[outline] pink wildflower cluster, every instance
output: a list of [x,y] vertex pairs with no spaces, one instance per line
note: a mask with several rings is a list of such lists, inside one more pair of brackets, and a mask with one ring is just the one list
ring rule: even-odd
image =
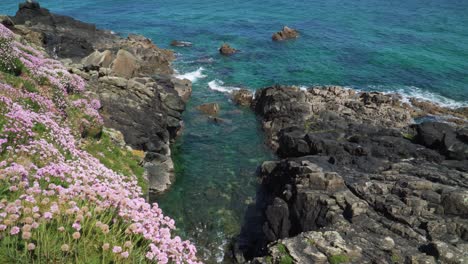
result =
[[62,89],[66,93],[77,92],[81,92],[85,90],[85,83],[83,79],[76,75],[69,73],[67,69],[58,61],[46,58],[42,55],[36,55],[30,54],[24,46],[20,43],[14,41],[15,47],[15,51],[18,55],[25,66],[35,75],[39,78],[44,78],[48,80],[51,84]]
[[[34,251],[37,245],[31,239],[40,228],[57,219],[73,219],[69,223],[58,228],[59,233],[71,230],[73,241],[79,241],[83,235],[82,224],[106,211],[116,212],[111,225],[99,222],[93,226],[105,234],[117,226],[124,227],[123,232],[131,237],[141,237],[149,245],[146,252],[146,260],[161,263],[198,263],[195,248],[191,243],[170,235],[175,228],[174,220],[164,215],[156,203],[150,205],[142,197],[142,192],[135,177],[124,176],[109,169],[88,153],[80,148],[78,142],[73,135],[69,120],[58,109],[62,107],[45,95],[36,94],[12,87],[0,81],[0,118],[5,119],[0,129],[0,191],[10,199],[1,199],[0,204],[0,237],[7,236],[22,237],[28,251]],[[85,84],[81,78],[66,71],[59,62],[45,58],[40,52],[15,42],[17,55],[33,75],[48,77],[49,83],[62,89],[67,106],[81,109],[101,121],[98,111],[100,107],[99,101],[87,98],[73,101],[68,96],[69,91],[83,92]],[[121,258],[131,258],[132,240],[119,245],[111,242],[103,244],[102,249]],[[41,108],[37,112],[21,102],[26,100],[33,102]],[[61,245],[61,251],[68,252],[73,247],[71,243]],[[9,31],[0,24],[0,36],[9,36]]]
[[97,122],[101,124],[103,123],[102,117],[100,115],[98,111],[101,107],[100,101],[96,99],[89,100],[87,99],[78,99],[72,103],[73,106],[82,110],[83,113],[87,116],[93,119]]

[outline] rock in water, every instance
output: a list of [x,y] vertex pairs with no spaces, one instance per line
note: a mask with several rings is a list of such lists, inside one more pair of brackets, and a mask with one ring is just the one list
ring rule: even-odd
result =
[[243,106],[250,106],[252,102],[253,98],[253,93],[250,91],[246,89],[239,89],[241,90],[237,90],[233,91],[232,96],[233,101],[237,104]]
[[208,115],[217,115],[219,112],[220,108],[218,104],[216,103],[206,103],[208,104],[203,104],[197,107],[198,110]]
[[220,47],[219,52],[223,55],[232,55],[238,52],[236,49],[232,48],[229,44],[225,43]]
[[277,33],[273,34],[272,39],[274,41],[279,41],[296,38],[299,37],[299,34],[297,30],[289,28],[290,27],[284,26],[282,30],[283,31],[275,32]]
[[170,45],[176,47],[191,47],[193,44],[191,42],[183,41],[173,40]]

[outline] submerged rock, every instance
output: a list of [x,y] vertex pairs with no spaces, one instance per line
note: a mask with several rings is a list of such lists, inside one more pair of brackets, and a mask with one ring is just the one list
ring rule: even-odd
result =
[[272,39],[274,41],[280,41],[289,39],[293,39],[299,37],[299,33],[297,30],[284,26],[282,30],[273,34]]
[[185,41],[173,40],[170,44],[171,46],[180,47],[192,47],[193,44],[191,42]]
[[213,116],[218,114],[220,109],[220,108],[219,104],[215,103],[208,103],[204,104],[197,106],[197,109],[203,113],[209,115]]
[[232,48],[229,44],[225,43],[220,47],[219,52],[221,53],[219,54],[226,55],[232,55],[238,52],[236,49]]

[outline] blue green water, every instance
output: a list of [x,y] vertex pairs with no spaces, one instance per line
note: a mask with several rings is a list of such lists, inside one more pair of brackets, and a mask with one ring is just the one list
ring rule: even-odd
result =
[[[42,5],[55,12],[71,16],[123,34],[140,33],[153,39],[160,47],[169,47],[170,41],[175,39],[193,42],[192,48],[175,48],[178,57],[175,65],[179,72],[194,81],[194,92],[184,117],[186,124],[185,131],[174,148],[178,179],[170,192],[157,200],[168,214],[176,219],[182,235],[195,241],[205,259],[211,263],[221,259],[228,239],[238,232],[246,206],[255,196],[255,168],[263,160],[272,158],[268,150],[263,147],[263,139],[253,114],[249,110],[233,107],[226,92],[236,87],[246,87],[253,90],[275,83],[300,85],[327,84],[345,85],[359,89],[401,93],[433,100],[451,106],[468,106],[468,0],[298,0],[294,1],[280,0],[197,0],[100,0],[63,1],[59,0],[41,0]],[[214,124],[195,110],[195,106],[207,102],[219,102],[222,109],[220,117],[226,119],[225,124]],[[302,35],[299,39],[285,42],[271,42],[271,35],[285,25],[298,29]],[[217,50],[223,42],[227,42],[242,52],[231,57],[220,56]],[[0,7],[1,13],[14,14],[19,0],[1,0]]]

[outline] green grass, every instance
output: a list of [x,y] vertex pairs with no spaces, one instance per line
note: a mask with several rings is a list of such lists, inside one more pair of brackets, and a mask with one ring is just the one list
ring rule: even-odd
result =
[[279,263],[282,264],[293,264],[294,262],[293,258],[292,257],[289,253],[285,245],[280,243],[280,244],[277,245],[277,248],[279,252],[281,255]]
[[341,255],[334,255],[329,257],[328,260],[330,263],[331,264],[337,264],[346,263],[350,262],[350,258],[348,256],[340,254]]
[[10,61],[4,61],[0,60],[0,71],[3,72],[11,74],[17,76],[21,75],[21,74],[25,69],[25,67],[19,58],[15,58]]
[[121,148],[113,142],[107,134],[103,133],[100,139],[89,139],[85,147],[86,151],[98,159],[108,168],[127,176],[132,175],[136,175],[139,185],[146,195],[148,188],[148,181],[143,177],[144,169],[140,164],[141,157],[136,156],[129,150]]
[[[63,213],[64,214],[55,215],[53,219],[47,222],[42,222],[38,229],[33,229],[31,239],[28,241],[23,240],[20,235],[3,237],[0,241],[0,263],[88,263],[93,264],[106,263],[147,263],[145,255],[149,242],[140,235],[132,234],[126,234],[124,231],[130,226],[127,222],[117,219],[115,210],[109,209],[99,211],[94,207],[89,205],[87,201],[77,201],[81,209],[86,205],[87,211],[81,211],[75,214],[70,215]],[[73,239],[72,235],[75,231],[72,226],[78,213],[84,216],[81,222],[80,239]],[[112,247],[116,245],[120,246],[131,254],[129,259],[122,259],[111,253]],[[28,243],[34,243],[36,247],[35,251],[28,251],[26,247]],[[106,242],[112,246],[109,250],[105,251],[102,247]],[[68,251],[64,251],[60,248],[65,244],[69,246]],[[109,232],[104,232],[102,225],[106,225]],[[122,246],[129,240],[131,246],[127,247]],[[90,212],[92,216],[86,216],[86,212]],[[58,230],[63,226],[63,231]],[[66,203],[60,206],[66,206]]]
[[4,72],[0,74],[0,77],[3,82],[8,84],[16,88],[24,88],[26,91],[34,93],[38,93],[39,91],[36,87],[34,83],[28,80],[26,80],[22,78],[9,73],[4,73]]

